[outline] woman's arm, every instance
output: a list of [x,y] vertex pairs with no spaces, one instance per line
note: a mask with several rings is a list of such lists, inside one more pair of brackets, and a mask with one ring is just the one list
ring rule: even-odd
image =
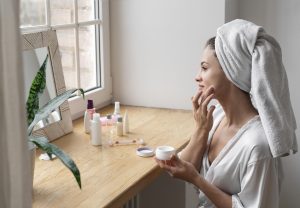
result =
[[199,128],[197,128],[193,134],[193,135],[187,146],[181,151],[180,155],[180,159],[192,163],[197,170],[199,170],[201,169],[202,161],[203,156],[207,147],[207,143],[208,133]]
[[214,91],[213,87],[209,87],[205,92],[198,91],[194,97],[192,97],[194,119],[195,119],[196,128],[187,146],[181,151],[180,158],[193,164],[197,170],[201,170],[201,162],[205,151],[207,147],[207,141],[209,132],[212,127],[213,121],[212,114],[215,108],[213,105],[208,111],[207,107],[208,103],[212,100],[214,95]]

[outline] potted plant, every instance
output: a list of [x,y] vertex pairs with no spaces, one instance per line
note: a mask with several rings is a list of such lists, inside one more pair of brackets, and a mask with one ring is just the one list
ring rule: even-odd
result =
[[[27,121],[28,127],[27,131],[29,146],[33,147],[35,145],[40,148],[47,153],[50,159],[52,159],[52,154],[56,155],[67,168],[71,171],[75,178],[77,182],[80,189],[81,189],[81,183],[80,172],[75,163],[65,152],[55,145],[49,142],[46,137],[37,137],[33,136],[33,130],[35,125],[40,121],[47,118],[49,114],[55,110],[75,92],[79,90],[84,97],[84,91],[81,89],[71,89],[57,96],[44,105],[43,107],[39,108],[39,95],[44,91],[46,84],[46,75],[45,71],[48,58],[48,54],[36,75],[31,85],[29,95],[26,103],[27,115]],[[35,164],[32,164],[33,169]],[[34,156],[35,154],[35,147],[34,149]]]

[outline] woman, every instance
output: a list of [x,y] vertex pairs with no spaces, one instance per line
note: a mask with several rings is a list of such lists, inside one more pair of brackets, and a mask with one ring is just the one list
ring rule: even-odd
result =
[[[250,22],[243,20],[235,20],[218,28],[216,38],[209,39],[204,50],[201,63],[201,69],[196,78],[199,88],[198,92],[192,97],[194,119],[197,127],[189,143],[180,153],[180,158],[174,155],[168,163],[156,159],[159,166],[167,171],[173,176],[194,184],[200,191],[200,207],[219,207],[223,208],[236,207],[253,207],[274,208],[279,207],[279,196],[281,180],[281,172],[280,157],[288,155],[292,149],[294,153],[298,150],[295,135],[296,123],[290,101],[286,74],[282,63],[280,47],[277,42],[260,27]],[[208,108],[208,105],[212,99],[216,99],[220,104]]]

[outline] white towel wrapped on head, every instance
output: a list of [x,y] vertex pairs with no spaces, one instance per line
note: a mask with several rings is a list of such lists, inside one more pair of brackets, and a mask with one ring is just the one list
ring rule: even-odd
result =
[[227,78],[241,89],[251,94],[252,98],[260,116],[262,123],[273,157],[285,156],[290,154],[290,150],[294,153],[298,151],[295,129],[297,128],[293,110],[291,104],[287,76],[282,61],[281,49],[276,40],[265,32],[263,28],[245,20],[238,19],[225,24],[218,29],[215,44],[216,53],[221,66]]

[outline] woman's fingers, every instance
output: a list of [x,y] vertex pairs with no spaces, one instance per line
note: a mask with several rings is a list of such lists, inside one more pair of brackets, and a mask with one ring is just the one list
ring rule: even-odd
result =
[[211,86],[199,97],[198,102],[197,106],[198,105],[199,106],[197,110],[198,112],[199,113],[203,113],[201,114],[207,115],[207,106],[209,102],[213,99],[214,94],[214,90],[213,86]]
[[202,93],[203,94],[199,97],[198,102],[199,107],[201,107],[201,106],[207,99],[211,94],[214,94],[214,89],[211,85],[211,87],[209,87],[206,91]]
[[207,96],[205,100],[202,104],[202,114],[203,112],[206,116],[207,114],[207,107],[210,101],[213,99],[214,95],[215,94],[210,94],[208,97]]
[[197,91],[197,94],[196,92],[195,96],[192,97],[192,101],[194,110],[197,110],[199,107],[198,101],[203,92],[201,91]]
[[211,86],[204,92],[203,92],[201,96],[199,97],[198,102],[199,105],[203,103],[209,95],[214,93],[214,88],[215,87]]
[[177,166],[179,165],[181,161],[178,157],[177,155],[173,154],[170,159],[172,165],[173,164]]
[[210,119],[212,118],[213,111],[215,110],[215,106],[213,104],[209,109],[208,111],[207,118]]
[[156,157],[155,159],[156,161],[160,167],[161,168],[165,170],[172,176],[173,176],[174,169],[175,168],[171,166],[170,163],[169,163],[166,161],[158,160]]
[[198,175],[198,173],[195,168],[192,164],[184,161],[179,158],[175,155],[172,155],[171,159],[167,161],[168,162],[158,160],[155,158],[160,167],[166,171],[170,176],[184,180],[190,182],[192,182],[194,178]]

